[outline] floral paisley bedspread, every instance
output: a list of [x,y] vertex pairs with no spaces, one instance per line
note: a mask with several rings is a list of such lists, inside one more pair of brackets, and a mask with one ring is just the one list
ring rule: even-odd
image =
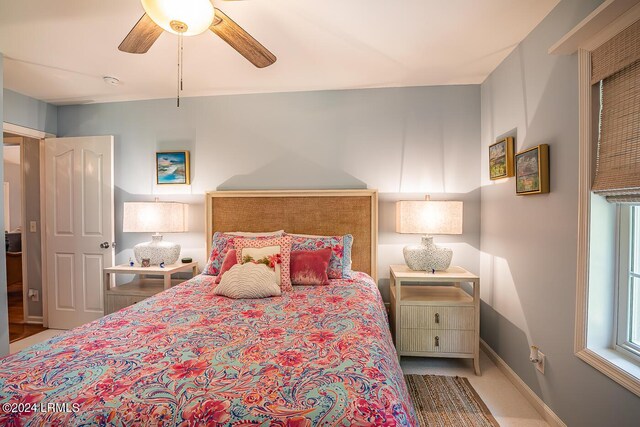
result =
[[369,276],[358,272],[351,280],[332,280],[329,286],[298,286],[281,297],[253,300],[233,300],[214,295],[212,276],[199,276],[142,302],[0,360],[0,426],[78,425],[229,426],[413,426],[417,424],[387,325],[386,317],[378,289]]

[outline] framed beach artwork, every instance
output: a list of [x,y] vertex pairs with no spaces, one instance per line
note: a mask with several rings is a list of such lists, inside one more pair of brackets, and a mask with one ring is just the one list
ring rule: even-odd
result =
[[510,137],[507,137],[489,146],[489,156],[490,178],[491,180],[495,180],[513,176],[514,175],[513,166],[514,138]]
[[183,184],[190,185],[190,174],[189,151],[175,151],[171,152],[156,152],[157,184]]
[[515,160],[516,176],[516,195],[522,195],[548,193],[550,188],[549,181],[549,147],[546,143],[537,146],[516,154]]

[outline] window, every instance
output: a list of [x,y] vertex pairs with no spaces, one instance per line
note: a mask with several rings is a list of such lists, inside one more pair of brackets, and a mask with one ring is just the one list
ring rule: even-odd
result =
[[618,316],[616,340],[616,349],[640,360],[640,205],[631,205],[620,208],[620,219],[619,223],[620,235],[620,243],[619,256],[620,268],[618,278]]
[[640,397],[640,101],[640,9],[607,24],[606,28],[599,27],[596,20],[591,21],[591,35],[583,34],[584,38],[578,48],[579,80],[579,107],[580,121],[578,262],[577,277],[575,355]]

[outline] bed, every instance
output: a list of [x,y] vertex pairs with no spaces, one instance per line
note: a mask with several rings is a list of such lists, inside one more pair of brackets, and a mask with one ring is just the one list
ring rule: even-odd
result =
[[[371,233],[368,247],[360,247],[357,262],[368,271],[356,273],[349,279],[332,280],[328,286],[295,286],[293,291],[276,298],[232,300],[212,294],[214,277],[201,275],[135,305],[63,334],[0,361],[0,425],[151,425],[318,426],[417,425],[390,335],[383,303],[371,273],[375,274],[375,233]],[[279,196],[287,200],[302,193],[259,193],[232,198],[207,193],[208,234],[216,230],[223,206],[251,202],[257,207],[262,199],[268,205]],[[314,193],[318,197],[346,197],[340,203],[350,204],[348,197],[368,197],[370,202],[351,214],[368,217],[369,234],[376,226],[375,192],[355,193]],[[247,224],[224,224],[233,228]],[[300,231],[315,232],[313,226]],[[338,227],[349,227],[348,221]],[[317,224],[315,215],[310,221]]]

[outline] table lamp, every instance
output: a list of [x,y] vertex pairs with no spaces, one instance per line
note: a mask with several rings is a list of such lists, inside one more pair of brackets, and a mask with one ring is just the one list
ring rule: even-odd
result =
[[431,201],[428,195],[424,201],[396,201],[396,232],[404,234],[424,234],[421,245],[409,245],[402,249],[407,266],[412,270],[437,271],[446,270],[450,265],[453,253],[451,249],[438,247],[433,242],[432,234],[462,234],[463,218],[463,201]]
[[164,241],[161,233],[187,232],[187,204],[175,202],[159,202],[156,198],[156,202],[125,202],[123,216],[123,232],[153,232],[152,241],[138,244],[133,249],[134,255],[138,264],[142,264],[142,259],[149,259],[151,265],[159,265],[163,262],[168,265],[176,263],[180,255],[180,244]]

